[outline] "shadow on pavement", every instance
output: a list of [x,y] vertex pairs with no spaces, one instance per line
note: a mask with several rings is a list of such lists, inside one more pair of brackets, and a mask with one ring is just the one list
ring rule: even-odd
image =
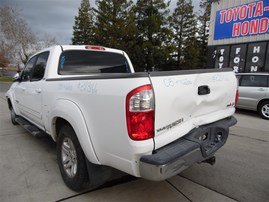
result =
[[248,110],[242,109],[236,109],[236,113],[238,114],[247,115],[245,116],[250,116],[254,117],[261,118],[257,112],[255,111]]

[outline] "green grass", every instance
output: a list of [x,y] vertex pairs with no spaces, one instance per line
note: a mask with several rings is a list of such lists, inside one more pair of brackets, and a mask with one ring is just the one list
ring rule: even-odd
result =
[[12,82],[12,77],[4,77],[0,76],[0,82]]

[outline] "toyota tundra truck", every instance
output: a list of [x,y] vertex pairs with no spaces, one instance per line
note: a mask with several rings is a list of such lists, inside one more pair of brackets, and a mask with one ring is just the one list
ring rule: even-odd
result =
[[85,186],[96,187],[107,181],[109,168],[118,170],[134,176],[154,181],[161,181],[176,175],[191,165],[205,161],[214,163],[214,153],[224,145],[228,137],[230,127],[236,124],[236,120],[233,116],[238,97],[236,77],[232,69],[208,69],[156,72],[135,72],[132,64],[128,56],[124,51],[98,46],[85,46],[57,45],[37,53],[31,57],[22,72],[14,76],[14,82],[6,94],[8,106],[10,110],[12,124],[19,124],[30,132],[33,136],[40,137],[49,135],[57,144],[57,160],[63,180],[68,187],[76,191],[82,190]]

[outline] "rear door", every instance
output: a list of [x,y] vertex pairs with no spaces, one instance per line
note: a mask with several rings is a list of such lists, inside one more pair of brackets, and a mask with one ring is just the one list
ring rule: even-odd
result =
[[257,106],[260,100],[264,98],[266,95],[268,88],[268,76],[264,75],[241,75],[239,81],[239,101],[237,105],[240,108],[250,109],[253,110],[257,110]]
[[231,116],[234,112],[235,98],[237,83],[234,73],[231,70],[223,69],[217,72],[214,70],[186,71],[174,72],[174,74],[164,72],[151,74],[151,79],[155,95],[155,137],[156,149],[175,140],[183,136],[192,129],[201,125],[207,124]]

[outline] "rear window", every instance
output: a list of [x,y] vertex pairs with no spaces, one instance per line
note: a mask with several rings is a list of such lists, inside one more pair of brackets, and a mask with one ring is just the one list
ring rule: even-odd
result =
[[123,55],[116,53],[96,51],[73,50],[71,51],[65,51],[61,54],[58,67],[58,73],[62,75],[84,75],[88,74],[109,73],[129,73],[129,68],[128,63],[126,59]]

